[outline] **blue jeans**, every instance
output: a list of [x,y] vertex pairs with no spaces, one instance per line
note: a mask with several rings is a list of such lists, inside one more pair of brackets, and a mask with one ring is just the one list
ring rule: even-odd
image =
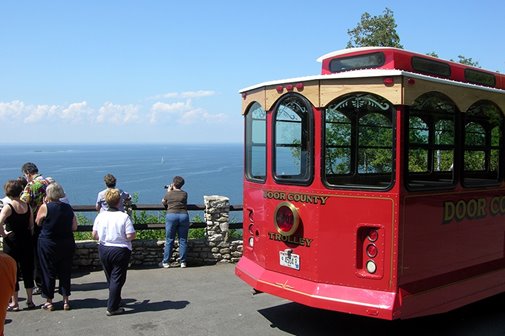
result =
[[180,262],[186,262],[187,241],[189,228],[190,224],[189,219],[189,215],[186,213],[167,213],[166,216],[166,238],[162,263],[169,263],[172,255],[175,237],[177,232],[179,242],[179,252]]

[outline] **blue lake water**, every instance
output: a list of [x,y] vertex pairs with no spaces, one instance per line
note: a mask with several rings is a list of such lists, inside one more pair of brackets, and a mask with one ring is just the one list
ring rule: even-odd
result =
[[190,144],[183,145],[175,144],[87,145],[46,145],[37,144],[33,145],[0,145],[0,182],[2,186],[9,179],[14,179],[21,175],[21,166],[26,162],[32,162],[37,165],[41,174],[46,177],[51,177],[62,184],[72,205],[94,205],[99,191],[105,188],[103,177],[109,172],[117,178],[117,186],[132,194],[137,193],[139,204],[159,204],[165,192],[164,185],[171,183],[172,176],[179,175],[185,178],[187,184],[182,188],[188,192],[188,204],[203,204],[203,195],[219,195],[229,197],[231,205],[242,204],[242,194],[243,148],[241,144],[204,144],[200,145]]

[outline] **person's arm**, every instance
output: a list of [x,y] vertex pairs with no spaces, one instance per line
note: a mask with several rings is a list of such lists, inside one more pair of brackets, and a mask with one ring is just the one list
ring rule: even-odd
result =
[[130,241],[134,240],[136,237],[136,233],[132,222],[130,217],[128,216],[126,219],[125,225],[126,235],[126,239]]
[[29,228],[32,233],[33,233],[35,222],[32,212],[31,206],[29,204],[28,206],[28,210],[30,214],[29,219]]
[[97,197],[96,206],[95,205],[96,211],[100,212],[101,208],[101,201],[100,192]]
[[30,204],[31,200],[31,188],[33,184],[33,182],[28,182],[21,194],[20,199],[24,202],[28,204]]
[[9,217],[11,213],[11,209],[8,205],[4,206],[0,212],[0,234],[2,237],[6,237],[10,232],[4,230],[4,227],[5,219]]
[[38,226],[42,226],[42,223],[45,218],[46,218],[47,214],[47,206],[44,202],[40,207],[37,213],[37,215],[35,221]]
[[78,223],[77,218],[75,215],[76,214],[74,214],[72,222],[72,230],[75,231],[77,230]]

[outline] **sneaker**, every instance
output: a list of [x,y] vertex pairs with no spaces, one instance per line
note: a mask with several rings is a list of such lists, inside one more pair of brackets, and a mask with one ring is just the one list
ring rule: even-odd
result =
[[158,264],[159,267],[168,268],[170,267],[170,264],[168,263],[164,263],[162,262]]
[[187,266],[185,262],[182,262],[180,265],[181,268],[186,268]]
[[112,316],[122,314],[125,310],[125,309],[121,307],[119,308],[118,309],[113,311],[108,311],[107,309],[106,314],[108,316]]

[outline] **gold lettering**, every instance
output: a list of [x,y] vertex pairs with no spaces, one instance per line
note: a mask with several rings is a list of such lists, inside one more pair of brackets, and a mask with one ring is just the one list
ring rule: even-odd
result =
[[450,201],[446,201],[445,203],[444,201],[444,218],[443,223],[448,223],[453,219],[454,215],[454,211],[455,207],[454,208],[454,203]]
[[456,203],[455,216],[457,221],[461,221],[464,217],[466,212],[466,205],[465,201],[461,200]]
[[492,199],[490,205],[490,211],[492,215],[497,215],[499,212],[499,206],[498,201],[499,203],[500,198],[496,197]]
[[478,200],[478,217],[485,217],[486,215],[486,209],[485,211],[486,204],[486,200],[483,198],[479,199]]

